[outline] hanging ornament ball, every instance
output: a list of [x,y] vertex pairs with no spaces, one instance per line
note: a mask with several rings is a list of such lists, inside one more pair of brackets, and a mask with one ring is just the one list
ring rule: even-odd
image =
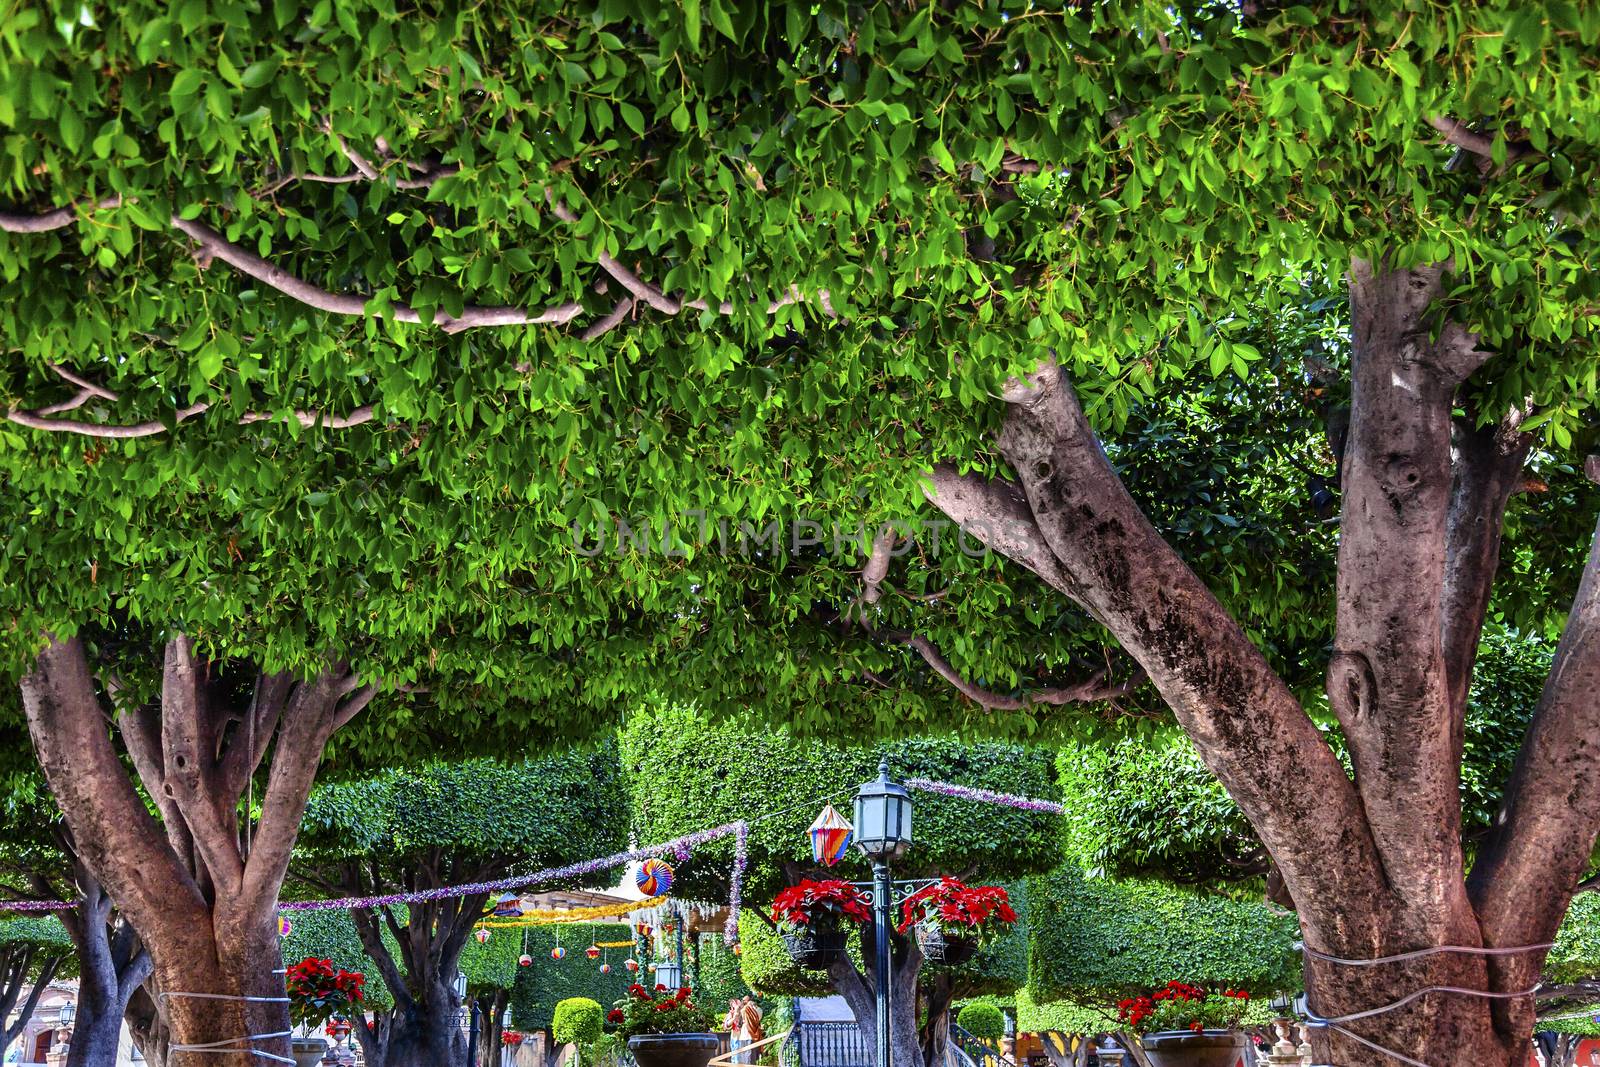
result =
[[612,969],[610,963],[603,963],[600,968],[600,973],[605,974],[610,974]]
[[640,969],[640,964],[636,959],[630,958],[625,961],[625,968],[631,973],[637,973]]
[[601,950],[597,945],[593,944],[585,950],[588,958],[593,959],[599,958],[601,954]]
[[654,962],[648,965],[648,972],[654,974],[657,970],[657,966]]
[[653,930],[652,925],[642,922],[637,924],[636,931],[640,938],[648,939],[652,936]]
[[488,929],[480,928],[474,932],[474,937],[479,944],[485,944],[490,938],[490,932]]
[[558,946],[551,950],[551,959],[559,961],[566,957],[566,948]]
[[278,930],[280,938],[287,938],[291,934],[293,927],[289,919],[285,916],[280,915],[278,922]]
[[639,890],[648,897],[655,897],[669,892],[673,882],[673,870],[665,861],[653,858],[643,861],[636,875],[636,884]]
[[530,967],[533,961],[531,956],[525,954],[520,956],[518,962],[520,967]]
[[732,947],[732,952],[737,956],[742,955],[742,943],[736,942]]

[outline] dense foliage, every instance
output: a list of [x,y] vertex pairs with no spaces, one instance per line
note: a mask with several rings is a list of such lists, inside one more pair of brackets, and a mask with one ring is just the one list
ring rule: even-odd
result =
[[393,768],[365,778],[322,785],[313,794],[304,817],[298,847],[301,868],[332,867],[356,857],[383,872],[384,882],[403,882],[419,863],[443,861],[460,869],[488,860],[507,868],[536,869],[611,854],[623,845],[627,826],[626,803],[615,747],[604,743],[589,751],[565,752],[511,762],[483,760]]
[[[622,732],[621,753],[639,841],[656,842],[740,818],[752,820],[745,899],[770,901],[786,883],[784,864],[794,864],[796,872],[813,867],[806,829],[828,799],[845,806],[858,784],[875,778],[879,757],[887,758],[896,778],[925,777],[1050,799],[1058,795],[1049,751],[1005,744],[967,744],[944,738],[906,739],[871,748],[795,738],[779,730],[747,728],[734,723],[713,724],[688,709],[652,708],[631,715]],[[895,872],[902,877],[976,870],[986,879],[1002,879],[1038,869],[1056,852],[1057,819],[1053,816],[985,805],[929,793],[913,795],[915,842]],[[691,862],[678,865],[679,890],[692,898],[725,899],[732,845],[721,842],[697,849]],[[850,879],[864,873],[865,863],[853,849],[829,875]]]
[[[719,526],[803,517],[848,528],[920,512],[916,473],[942,456],[987,464],[998,382],[1054,349],[1072,354],[1097,418],[1113,426],[1184,374],[1247,376],[1261,351],[1249,325],[1303,294],[1285,266],[1336,277],[1352,251],[1458,264],[1457,311],[1507,354],[1475,390],[1485,412],[1531,402],[1538,431],[1559,450],[1583,448],[1595,385],[1587,345],[1596,280],[1582,268],[1594,224],[1583,203],[1594,172],[1596,12],[1567,0],[1500,0],[1419,18],[1409,3],[1286,5],[1241,23],[1232,5],[1037,7],[1015,0],[942,8],[631,0],[396,9],[385,0],[211,8],[132,1],[110,13],[29,3],[9,15],[0,38],[1,195],[15,216],[62,212],[60,227],[8,220],[0,240],[0,330],[10,353],[0,400],[41,420],[138,429],[144,436],[96,439],[15,422],[0,433],[9,663],[20,665],[39,631],[132,620],[185,627],[203,642],[277,666],[336,649],[410,694],[382,701],[339,745],[353,759],[596,727],[640,687],[705,698],[722,710],[758,707],[812,729],[912,724],[1027,731],[1050,709],[991,715],[960,702],[901,647],[852,638],[829,621],[857,586],[858,552],[790,548],[712,553]],[[892,623],[917,622],[962,671],[1008,689],[1066,667],[1092,645],[1032,580],[948,551],[901,578],[892,608]],[[1474,133],[1510,164],[1488,181],[1429,125],[1430,116],[1495,117],[1515,98],[1515,122]],[[619,522],[678,527],[685,556],[615,550]],[[1262,632],[1301,614],[1309,596],[1256,596]],[[1217,552],[1218,581],[1260,591],[1256,565]],[[572,527],[612,542],[594,559],[573,544]],[[1317,622],[1281,642],[1291,663]],[[624,275],[642,297],[618,306]]]
[[1067,998],[1086,1004],[1112,1003],[1175,978],[1189,983],[1245,990],[1260,996],[1300,988],[1299,954],[1293,948],[1299,930],[1293,916],[1259,904],[1182,892],[1156,883],[1115,881],[1086,877],[1071,863],[1050,874],[1030,880],[1030,922],[1029,991],[1036,1004]]

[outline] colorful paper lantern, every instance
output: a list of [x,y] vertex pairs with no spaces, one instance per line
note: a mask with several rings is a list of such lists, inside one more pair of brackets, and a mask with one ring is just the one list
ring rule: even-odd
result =
[[636,875],[636,884],[639,890],[648,897],[654,897],[669,892],[673,882],[673,870],[666,862],[654,858],[643,861]]
[[480,928],[474,932],[474,937],[479,944],[485,944],[490,938],[490,932],[488,929]]
[[814,861],[826,867],[834,866],[842,858],[853,838],[853,826],[829,803],[809,828]]
[[514,894],[504,894],[497,899],[493,911],[494,916],[504,918],[522,917],[523,913],[520,898]]
[[653,929],[650,924],[642,922],[636,925],[636,931],[638,936],[643,939],[647,939],[651,937],[653,933]]
[[527,967],[532,965],[532,956],[525,954],[520,956],[518,962],[520,967]]
[[554,960],[559,961],[565,958],[566,950],[564,947],[558,945],[551,950],[551,958]]
[[637,973],[641,966],[638,960],[630,958],[625,961],[625,967],[629,973]]
[[293,927],[291,922],[286,916],[280,915],[278,921],[278,930],[280,938],[287,938],[291,934]]
[[610,974],[612,969],[610,963],[603,963],[599,969],[601,974]]
[[596,944],[592,944],[585,950],[588,958],[592,960],[600,957],[601,953],[601,949]]
[[732,947],[732,951],[734,955],[738,956],[742,955],[742,943],[736,942]]

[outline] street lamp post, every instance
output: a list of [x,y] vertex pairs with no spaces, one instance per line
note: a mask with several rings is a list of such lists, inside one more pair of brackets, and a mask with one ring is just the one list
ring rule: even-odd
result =
[[855,797],[854,808],[856,844],[872,865],[873,877],[872,903],[874,908],[876,993],[876,1037],[877,1067],[891,1067],[891,945],[890,938],[894,888],[889,864],[903,856],[910,846],[912,806],[909,791],[889,779],[887,760],[880,763],[878,779],[861,785]]

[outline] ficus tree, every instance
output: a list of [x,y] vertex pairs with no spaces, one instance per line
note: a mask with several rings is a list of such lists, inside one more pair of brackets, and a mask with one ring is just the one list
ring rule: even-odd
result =
[[[369,778],[321,786],[309,802],[294,867],[296,877],[340,898],[415,892],[488,881],[611,854],[625,848],[630,821],[614,744],[587,751],[553,754],[507,764],[481,760],[390,770]],[[458,1023],[463,1001],[455,986],[464,955],[491,895],[480,892],[394,906],[357,907],[350,911],[365,954],[390,992],[392,1008],[374,1013],[372,1028],[355,1028],[367,1062],[377,1067],[464,1067],[468,1060],[467,1036]],[[498,1030],[498,1014],[489,1027]]]
[[[1573,2],[1382,3],[813,5],[637,0],[397,9],[380,0],[322,6],[119,3],[113,17],[30,4],[0,27],[0,115],[11,150],[0,219],[0,337],[5,337],[6,642],[21,675],[50,633],[62,640],[119,612],[238,644],[271,669],[344,661],[381,636],[386,681],[429,690],[426,716],[388,711],[386,744],[427,736],[476,685],[517,699],[575,693],[562,725],[591,729],[622,691],[668,690],[810,727],[1019,730],[1075,720],[1071,704],[1161,698],[1262,840],[1317,950],[1347,960],[1453,945],[1522,948],[1552,935],[1600,823],[1590,753],[1591,592],[1567,565],[1523,559],[1506,500],[1540,449],[1577,469],[1594,434],[1593,249],[1598,12]],[[1109,445],[1136,409],[1208,375],[1252,377],[1263,353],[1248,325],[1303,297],[1306,277],[1352,295],[1350,339],[1336,338],[1329,367],[1349,393],[1348,422],[1315,472],[1340,509],[1335,576],[1292,588],[1332,641],[1280,654],[1271,597],[1230,584],[1266,570],[1182,553]],[[1463,878],[1457,746],[1480,620],[1510,591],[1566,633],[1495,829]],[[1425,1060],[1471,1045],[1511,1062],[1532,1027],[1530,1002],[1432,993],[1351,1027],[1362,1039]],[[1325,1015],[1366,1011],[1436,985],[1514,995],[1539,970],[1536,952],[1498,959],[1453,952],[1378,971],[1327,963],[1312,982]],[[932,535],[878,539],[852,531],[907,517],[955,524],[1007,563],[932,548]],[[1311,719],[1324,705],[1345,729],[1353,779]],[[650,520],[650,552],[617,551],[618,518]],[[1354,1063],[1380,1054],[1331,1030],[1326,1058]],[[513,699],[506,720],[552,725]]]
[[[1050,752],[1021,746],[933,739],[897,740],[875,748],[801,739],[779,732],[712,722],[691,709],[647,706],[630,715],[622,731],[622,759],[639,840],[664,841],[699,828],[744,818],[751,821],[740,930],[742,976],[758,992],[775,995],[832,990],[845,998],[870,1048],[876,1031],[875,1004],[874,926],[865,924],[848,960],[833,964],[825,974],[801,972],[788,957],[769,913],[776,892],[805,878],[865,878],[865,862],[853,851],[831,870],[814,863],[807,827],[830,798],[845,811],[855,786],[874,777],[880,756],[888,760],[895,776],[949,781],[981,775],[983,787],[1047,799],[1056,793]],[[990,806],[930,793],[914,795],[915,844],[893,873],[899,879],[953,875],[973,883],[991,884],[1044,868],[1057,858],[1057,816]],[[1020,932],[997,940],[970,965],[937,968],[926,963],[916,938],[893,932],[893,1053],[910,1063],[940,1063],[947,1033],[946,1016],[953,999],[988,992],[1008,993],[1027,979]],[[726,899],[732,847],[719,843],[699,848],[678,874],[682,891],[693,899]]]

